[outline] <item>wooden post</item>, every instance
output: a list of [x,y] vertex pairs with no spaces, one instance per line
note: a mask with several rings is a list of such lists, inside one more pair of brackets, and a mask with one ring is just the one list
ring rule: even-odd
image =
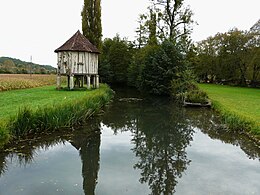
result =
[[87,88],[90,89],[90,75],[87,75]]
[[85,75],[81,76],[81,86],[83,89],[84,85],[84,76]]
[[96,88],[99,88],[99,75],[96,75]]
[[67,79],[67,87],[70,88],[70,76],[68,74]]
[[57,76],[57,89],[60,90],[61,88],[61,75],[59,73]]
[[70,86],[69,84],[69,88],[71,91],[74,87],[74,76],[70,76],[69,82]]
[[93,78],[93,88],[96,88],[96,75],[94,75]]

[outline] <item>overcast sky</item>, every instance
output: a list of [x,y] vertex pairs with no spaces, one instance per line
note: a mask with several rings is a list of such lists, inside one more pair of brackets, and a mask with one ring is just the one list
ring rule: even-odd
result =
[[[53,51],[60,46],[74,34],[77,30],[81,30],[81,12],[83,4],[83,0],[1,0],[0,5],[1,9],[0,14],[0,56],[4,56],[16,58],[26,61],[30,61],[30,56],[33,56],[33,62],[41,64],[48,64],[56,67],[56,55]],[[186,4],[189,4],[194,13],[194,19],[197,21],[198,25],[194,27],[194,31],[192,37],[195,42],[206,38],[211,35],[214,35],[218,32],[225,32],[234,27],[244,30],[248,30],[260,17],[260,0],[186,0]],[[139,14],[145,12],[148,5],[149,0],[102,0],[102,14],[103,38],[109,37],[113,38],[117,32],[122,37],[127,37],[133,41],[135,34],[135,30],[137,26],[137,19]]]

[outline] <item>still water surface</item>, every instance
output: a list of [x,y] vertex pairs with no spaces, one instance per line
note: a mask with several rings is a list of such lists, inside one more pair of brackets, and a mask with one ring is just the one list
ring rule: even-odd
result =
[[[86,126],[76,130],[44,135],[33,140],[27,139],[20,143],[15,147],[10,147],[0,153],[0,195],[46,195],[51,194],[120,195],[128,194],[133,195],[160,194],[199,195],[220,194],[235,195],[260,194],[260,150],[258,146],[242,135],[237,135],[227,131],[213,112],[207,109],[182,108],[177,106],[167,98],[145,98],[141,97],[134,91],[122,89],[117,89],[117,94],[113,102],[102,115],[90,120]],[[143,100],[129,99],[124,99],[131,97],[139,98]]]

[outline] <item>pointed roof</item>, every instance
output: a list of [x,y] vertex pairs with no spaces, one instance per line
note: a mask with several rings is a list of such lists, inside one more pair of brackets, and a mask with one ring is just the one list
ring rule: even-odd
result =
[[100,53],[96,47],[96,46],[93,45],[85,36],[81,34],[79,30],[73,35],[73,36],[60,47],[55,50],[54,52],[67,51],[80,51],[94,53]]

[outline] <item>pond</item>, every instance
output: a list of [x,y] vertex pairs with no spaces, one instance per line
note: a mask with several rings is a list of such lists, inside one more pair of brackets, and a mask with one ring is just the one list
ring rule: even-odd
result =
[[220,123],[217,114],[206,108],[183,108],[173,103],[169,98],[157,97],[142,97],[135,90],[118,88],[113,102],[98,116],[89,120],[84,127],[39,136],[32,139],[26,139],[7,148],[0,152],[0,195],[28,195],[71,194],[104,195],[127,194],[131,195],[160,194],[198,195],[219,194],[235,195],[260,194],[260,147],[245,136],[230,132]]

